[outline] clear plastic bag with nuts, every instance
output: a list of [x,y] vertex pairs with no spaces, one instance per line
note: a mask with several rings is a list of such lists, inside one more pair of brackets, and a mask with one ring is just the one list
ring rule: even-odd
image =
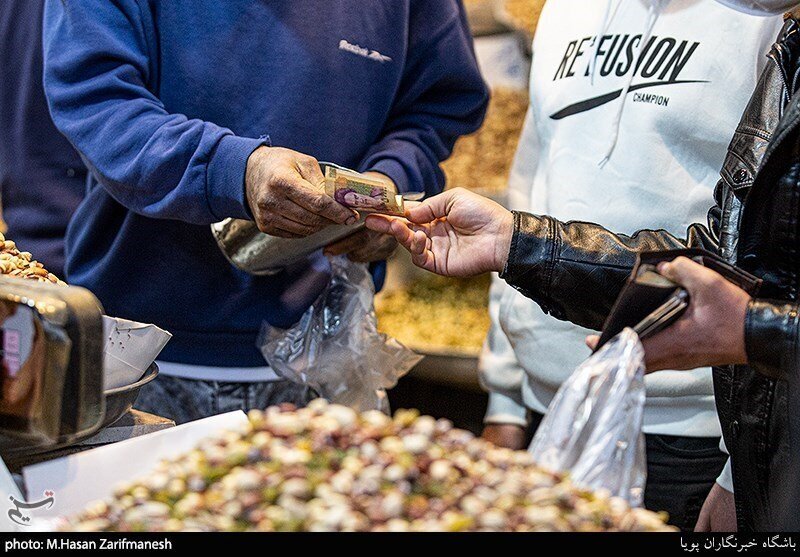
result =
[[533,457],[540,466],[553,471],[568,473],[576,485],[591,489],[603,489],[635,506],[641,506],[646,478],[646,460],[642,425],[645,396],[644,373],[644,350],[636,333],[630,329],[625,330],[579,366],[561,387],[551,403],[547,414],[538,429],[531,446]]
[[258,342],[261,352],[278,375],[285,379],[311,387],[323,399],[361,411],[372,410],[390,411],[385,390],[390,388],[423,358],[395,340],[378,332],[373,303],[374,286],[366,265],[352,262],[344,257],[331,258],[332,278],[326,288],[297,324],[288,329],[280,329],[265,323]]

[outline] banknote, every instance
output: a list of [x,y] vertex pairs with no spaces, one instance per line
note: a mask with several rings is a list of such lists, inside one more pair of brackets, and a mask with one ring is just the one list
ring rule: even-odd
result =
[[390,182],[363,175],[363,174],[330,166],[325,169],[325,192],[341,204],[358,211],[399,215],[404,215],[403,197],[397,194],[395,186]]

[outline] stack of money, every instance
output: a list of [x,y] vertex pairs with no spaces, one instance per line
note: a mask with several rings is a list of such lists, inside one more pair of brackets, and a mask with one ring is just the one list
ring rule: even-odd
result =
[[325,187],[326,193],[342,205],[363,212],[380,213],[404,216],[404,206],[402,196],[397,194],[396,187],[391,182],[382,180],[344,169],[328,166],[326,170],[325,179]]

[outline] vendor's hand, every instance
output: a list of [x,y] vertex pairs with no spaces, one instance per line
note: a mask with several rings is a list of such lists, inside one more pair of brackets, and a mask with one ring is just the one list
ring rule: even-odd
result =
[[366,263],[385,260],[396,250],[397,242],[393,237],[369,230],[362,230],[326,247],[324,253],[329,256],[346,255],[353,261]]
[[[685,257],[680,257],[669,263],[661,263],[658,268],[659,273],[686,288],[690,296],[690,304],[684,315],[674,324],[652,337],[643,341],[647,372],[666,369],[689,370],[706,366],[747,363],[744,334],[746,313],[750,297],[745,291],[729,282],[719,274]],[[587,339],[587,344],[593,348],[599,337],[592,336]]]
[[524,427],[514,424],[487,424],[484,428],[481,437],[497,446],[517,450],[525,449],[526,431]]
[[725,489],[715,482],[702,507],[696,524],[694,528],[696,532],[737,532],[737,519],[734,498],[734,494]]
[[247,200],[256,223],[261,231],[275,236],[293,238],[308,236],[331,224],[353,224],[359,219],[356,212],[338,203],[324,192],[322,185],[324,178],[318,163],[314,158],[291,150],[277,147],[260,147],[253,152],[248,159],[245,179]]
[[375,231],[394,236],[402,246],[411,253],[414,264],[429,271],[446,276],[466,277],[492,271],[502,271],[506,263],[513,233],[513,214],[493,201],[458,187],[418,204],[408,203],[406,218],[383,215],[369,215],[366,220],[367,227]]

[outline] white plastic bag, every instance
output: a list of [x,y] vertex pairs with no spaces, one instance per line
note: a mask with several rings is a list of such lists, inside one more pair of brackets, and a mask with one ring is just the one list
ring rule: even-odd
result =
[[282,378],[311,387],[318,395],[333,403],[349,406],[358,411],[375,410],[390,412],[385,390],[391,387],[423,358],[395,340],[378,332],[373,302],[374,286],[366,265],[355,263],[344,257],[331,257],[332,275],[330,283],[297,324],[288,329],[280,329],[264,323],[258,344],[264,357],[276,373]]
[[578,367],[557,392],[535,436],[530,449],[536,461],[545,468],[568,473],[576,485],[593,489],[605,489],[629,502],[633,506],[641,506],[646,478],[646,459],[642,425],[645,396],[644,373],[644,350],[635,331],[627,328]]

